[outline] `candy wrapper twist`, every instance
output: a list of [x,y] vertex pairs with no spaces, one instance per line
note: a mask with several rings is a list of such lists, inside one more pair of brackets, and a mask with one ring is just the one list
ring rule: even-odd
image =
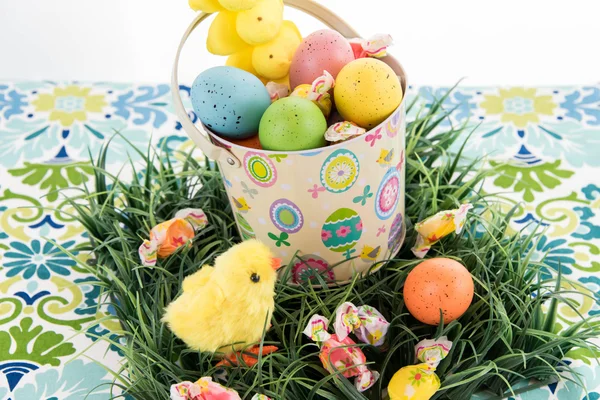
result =
[[366,130],[349,121],[342,121],[332,125],[326,130],[325,135],[325,139],[329,142],[340,142],[345,141],[364,134]]
[[143,266],[155,266],[158,258],[165,258],[172,254],[180,247],[187,244],[194,238],[196,231],[203,229],[209,223],[205,214],[201,209],[193,209],[189,208],[178,211],[173,219],[161,223],[155,226],[150,232],[150,239],[143,242],[138,251]]
[[362,392],[370,388],[379,379],[379,373],[368,369],[366,365],[366,357],[362,351],[348,335],[352,332],[363,342],[377,346],[383,344],[389,324],[377,310],[369,306],[356,307],[351,302],[345,302],[336,310],[335,334],[328,333],[329,319],[317,314],[311,317],[303,333],[307,336],[321,345],[319,357],[325,369],[331,373],[340,371],[345,378],[355,377],[354,384],[358,391]]
[[474,207],[470,204],[462,204],[459,209],[442,211],[416,224],[415,229],[418,235],[415,245],[411,250],[417,258],[423,258],[431,248],[431,246],[444,237],[454,232],[459,235],[465,223],[468,210]]
[[335,81],[332,75],[328,71],[323,71],[324,74],[315,79],[311,85],[305,84],[298,85],[293,91],[290,96],[305,98],[314,102],[321,110],[326,118],[328,118],[331,112],[332,104],[331,96],[329,92],[335,85]]
[[334,327],[337,337],[341,340],[345,339],[352,331],[360,341],[375,346],[381,346],[384,342],[389,327],[389,323],[381,314],[378,310],[367,305],[357,307],[353,304],[349,302],[344,302],[336,311],[336,318]]
[[272,102],[274,102],[289,95],[289,89],[288,85],[274,82],[269,82],[266,84],[266,88],[270,96]]
[[[186,381],[171,385],[170,396],[171,400],[241,400],[241,398],[235,390],[227,388],[215,382],[214,383],[210,377],[203,377],[194,383]],[[255,394],[251,400],[271,400],[264,395],[259,394]]]
[[393,40],[390,34],[377,34],[368,39],[357,38],[350,40],[350,44],[354,53],[356,59],[369,57],[382,58],[387,55],[387,48],[393,44]]
[[422,362],[418,364],[404,367],[395,373],[390,382],[388,388],[388,393],[391,400],[429,400],[436,392],[440,386],[440,381],[435,371],[441,360],[447,356],[452,346],[452,342],[444,336],[436,340],[427,339],[420,342],[415,346],[415,353],[417,360]]

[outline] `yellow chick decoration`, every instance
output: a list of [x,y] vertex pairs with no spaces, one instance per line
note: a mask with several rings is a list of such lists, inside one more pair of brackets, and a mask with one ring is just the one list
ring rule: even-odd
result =
[[402,368],[394,374],[388,386],[388,393],[391,400],[429,400],[436,392],[440,386],[440,381],[435,371],[441,360],[447,356],[452,346],[452,342],[448,340],[444,335],[437,340],[424,340],[418,343],[415,347],[416,359],[422,362],[420,364],[407,366]]
[[[206,352],[218,352],[223,354],[225,358],[219,365],[237,365],[237,354],[249,366],[255,365],[258,359],[245,353],[258,354],[259,350],[258,345],[246,350],[249,345],[260,341],[265,325],[269,326],[274,306],[274,288],[277,277],[277,270],[281,264],[281,260],[274,257],[267,246],[256,240],[249,240],[234,246],[216,259],[214,267],[206,265],[183,281],[183,294],[167,306],[163,319],[176,336],[182,339],[191,349]],[[276,346],[263,346],[263,356],[277,350]],[[244,355],[239,354],[239,350],[244,350]]]
[[375,261],[376,259],[379,255],[381,251],[381,246],[378,246],[375,248],[365,245],[361,253],[360,258],[364,261]]
[[224,7],[220,4],[218,0],[189,0],[189,5],[193,10],[198,11],[202,11],[207,13],[211,13],[218,12],[224,10]]
[[275,38],[269,42],[255,47],[252,56],[252,63],[258,74],[271,80],[282,79],[289,75],[290,66],[296,49],[302,41],[302,37],[300,32],[294,23],[287,20],[283,22],[281,29]]
[[[248,47],[247,43],[243,41],[236,31],[236,22],[237,14],[231,11],[224,10],[216,16],[209,28],[206,45],[209,52],[216,55],[229,55],[243,50]],[[222,37],[227,37],[227,40],[223,40]]]
[[377,161],[376,162],[380,164],[382,166],[388,166],[390,165],[394,155],[394,149],[392,148],[393,149],[389,150],[382,149],[379,157]]
[[284,5],[282,0],[189,0],[189,4],[192,9],[208,13],[218,12],[209,29],[207,40],[207,48],[211,54],[229,56],[225,65],[236,67],[251,73],[258,77],[265,84],[270,81],[289,85],[289,70],[292,58],[296,49],[302,41],[302,36],[293,21],[283,21],[283,11]]
[[247,202],[244,197],[241,197],[237,199],[233,197],[232,198],[232,199],[237,209],[241,212],[245,213],[249,210],[252,208],[247,204]]

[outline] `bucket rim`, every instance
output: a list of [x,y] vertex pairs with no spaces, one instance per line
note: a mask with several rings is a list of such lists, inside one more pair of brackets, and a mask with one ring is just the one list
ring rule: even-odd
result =
[[263,153],[269,155],[288,155],[311,156],[319,154],[325,151],[333,151],[345,148],[345,146],[358,140],[364,140],[363,136],[368,134],[368,133],[384,127],[390,119],[394,117],[404,105],[405,96],[403,96],[401,103],[385,120],[375,127],[367,131],[363,134],[354,138],[334,144],[319,147],[312,149],[288,151],[278,151],[250,148],[229,141],[225,138],[215,133],[209,129],[202,123],[203,127],[213,140],[217,141],[221,145],[227,148],[233,148],[237,150],[248,151],[248,150]]

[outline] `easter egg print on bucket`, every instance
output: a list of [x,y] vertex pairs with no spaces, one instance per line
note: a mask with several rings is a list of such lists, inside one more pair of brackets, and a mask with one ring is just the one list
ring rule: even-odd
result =
[[275,166],[271,160],[263,154],[255,152],[247,152],[244,157],[244,168],[246,173],[253,183],[261,187],[269,187],[274,185],[277,180],[277,172]]
[[404,239],[403,234],[405,233],[403,229],[403,221],[402,214],[398,213],[394,219],[391,225],[389,234],[388,239],[388,248],[393,256],[398,251]]
[[332,282],[335,278],[333,271],[329,267],[328,263],[323,259],[315,255],[310,254],[303,256],[293,264],[292,271],[292,279],[294,283],[299,284],[307,283],[312,284],[320,284],[319,276],[326,282]]
[[296,233],[302,228],[304,221],[302,213],[298,207],[292,202],[286,199],[281,199],[274,201],[270,208],[270,217],[272,222],[280,231],[288,233]]
[[330,250],[334,252],[346,252],[354,248],[362,235],[363,223],[358,213],[351,209],[347,208],[340,208],[331,214],[326,220],[322,228],[321,237],[324,245]]
[[386,133],[388,137],[393,138],[397,135],[399,128],[399,117],[397,113],[395,113],[386,123],[385,127]]
[[353,152],[345,149],[341,149],[335,151],[326,158],[321,168],[320,177],[322,185],[330,192],[339,193],[349,190],[355,184],[360,172],[360,167],[358,159]]
[[237,218],[240,229],[240,233],[242,237],[243,240],[247,240],[256,238],[255,232],[251,226],[248,222],[240,213],[236,213]]
[[393,167],[387,171],[382,180],[378,189],[375,200],[375,211],[378,218],[382,220],[388,219],[394,212],[399,201],[400,195],[400,182],[401,178],[399,172]]

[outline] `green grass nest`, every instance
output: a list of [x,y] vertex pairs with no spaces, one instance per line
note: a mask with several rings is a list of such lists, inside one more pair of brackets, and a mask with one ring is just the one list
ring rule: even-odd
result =
[[[433,398],[464,400],[483,390],[499,398],[559,379],[558,374],[571,368],[562,360],[572,348],[582,348],[595,353],[596,349],[589,339],[600,336],[600,325],[593,318],[584,318],[561,332],[555,328],[557,306],[562,303],[572,307],[569,292],[561,287],[561,274],[542,279],[540,269],[551,267],[531,260],[538,235],[535,228],[509,235],[508,224],[512,213],[504,214],[478,189],[490,171],[483,169],[479,160],[465,160],[460,151],[452,153],[449,149],[465,131],[465,127],[441,129],[440,124],[450,114],[441,108],[442,98],[433,104],[420,110],[407,126],[406,147],[406,209],[407,233],[405,244],[397,256],[376,273],[343,286],[316,289],[278,284],[272,329],[265,334],[264,343],[279,345],[279,351],[262,359],[256,367],[229,370],[227,384],[237,390],[244,399],[258,392],[275,399],[305,400],[316,399],[382,399],[388,382],[397,369],[414,363],[414,346],[421,339],[447,335],[455,344],[436,371],[443,385]],[[90,236],[90,249],[95,254],[96,264],[86,266],[98,279],[106,299],[115,309],[127,345],[114,341],[126,357],[121,371],[114,371],[114,384],[135,399],[168,399],[170,386],[178,382],[216,374],[214,355],[189,350],[160,320],[165,306],[178,296],[183,279],[240,240],[220,174],[214,165],[196,160],[189,154],[176,154],[149,149],[141,153],[144,165],[136,167],[132,162],[133,178],[126,181],[105,171],[106,146],[95,159],[95,189],[72,201],[78,217]],[[408,273],[418,262],[409,250],[416,237],[411,224],[441,210],[455,208],[466,201],[475,205],[461,236],[451,235],[436,245],[428,255],[450,257],[460,260],[474,276],[476,293],[472,305],[460,319],[439,327],[426,326],[410,316],[403,302],[403,284]],[[330,318],[338,305],[345,301],[375,306],[391,323],[387,338],[387,352],[370,346],[363,347],[371,368],[381,373],[381,379],[366,393],[357,392],[352,383],[341,376],[327,374],[317,356],[318,348],[301,332],[315,312]],[[176,211],[188,207],[201,207],[209,217],[210,225],[197,236],[191,248],[178,252],[152,268],[140,266],[137,249],[155,223],[172,218]],[[531,379],[539,381],[516,390],[511,385]],[[575,373],[570,380],[581,382]]]

